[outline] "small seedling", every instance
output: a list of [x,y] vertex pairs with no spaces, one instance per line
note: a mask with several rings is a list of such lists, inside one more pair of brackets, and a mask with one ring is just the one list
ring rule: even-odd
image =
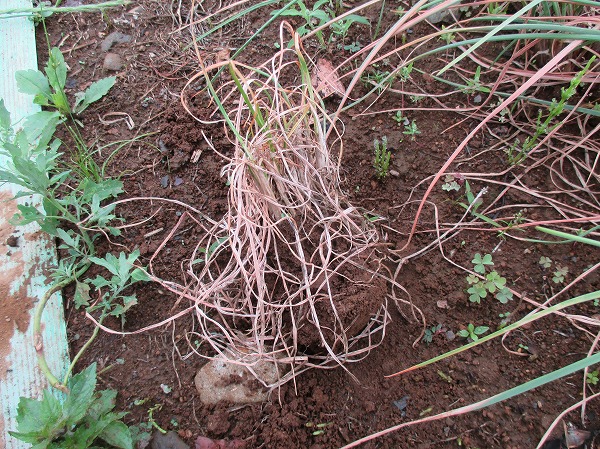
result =
[[505,14],[506,12],[507,4],[503,2],[492,2],[488,4],[487,10],[489,15],[496,15]]
[[358,23],[366,25],[371,25],[368,19],[359,15],[352,14],[347,16],[342,19],[339,19],[333,22],[330,27],[333,35],[343,40],[347,35],[349,30],[352,25]]
[[491,254],[486,254],[482,257],[480,253],[476,253],[472,262],[474,265],[474,271],[480,274],[484,274],[486,270],[486,266],[494,266]]
[[352,42],[349,44],[344,44],[346,45],[340,44],[339,43],[338,48],[348,51],[352,53],[355,53],[361,50],[363,46],[357,39],[356,41]]
[[461,187],[460,185],[456,180],[455,176],[451,175],[452,174],[447,174],[444,179],[444,183],[442,186],[442,190],[449,192],[452,191],[459,191]]
[[597,56],[592,56],[584,68],[580,71],[571,79],[569,87],[565,88],[561,88],[561,100],[552,99],[546,118],[543,120],[543,112],[539,110],[536,122],[536,129],[532,136],[527,137],[519,150],[519,141],[516,141],[514,145],[507,149],[509,163],[513,165],[517,165],[523,162],[535,147],[540,137],[548,134],[561,124],[551,125],[552,121],[562,113],[568,101],[576,92],[578,87],[586,73],[589,71],[591,65],[595,60]]
[[439,376],[441,378],[448,383],[453,383],[453,379],[448,375],[443,372],[444,371],[438,370],[437,373]]
[[481,71],[481,66],[478,66],[475,72],[473,79],[466,79],[467,86],[462,91],[468,94],[473,94],[478,92],[489,93],[489,89],[484,87],[480,81]]
[[19,91],[23,93],[34,95],[34,103],[44,106],[54,108],[65,118],[73,114],[80,114],[92,104],[105,96],[115,83],[116,77],[108,77],[93,83],[83,92],[76,93],[76,101],[71,108],[65,93],[65,89],[67,77],[67,67],[63,55],[57,47],[51,49],[48,62],[45,68],[45,74],[38,70],[22,70],[16,72],[16,80]]
[[375,139],[374,144],[374,159],[373,166],[375,170],[377,178],[381,181],[387,177],[389,173],[389,167],[390,163],[391,153],[387,148],[387,138],[385,135],[381,140]]
[[[467,291],[469,294],[469,301],[476,303],[480,303],[482,299],[487,297],[487,291],[484,284],[475,277],[476,282],[469,287]],[[474,280],[470,279],[466,280],[471,283]]]
[[366,86],[375,85],[379,94],[383,93],[383,92],[387,87],[391,86],[395,79],[394,75],[387,71],[376,70],[375,72],[366,75],[360,78]]
[[565,277],[568,273],[568,267],[564,267],[557,265],[556,264],[556,269],[553,274],[552,281],[557,284],[559,284],[564,283]]
[[473,341],[479,341],[479,336],[485,334],[489,330],[489,326],[475,326],[471,323],[469,323],[466,329],[463,329],[458,332],[458,336],[465,338],[469,338]]
[[472,262],[474,265],[474,271],[484,276],[483,280],[474,274],[470,274],[465,278],[470,287],[466,290],[469,295],[469,300],[474,303],[481,304],[481,299],[486,298],[488,293],[494,294],[496,299],[503,304],[513,299],[513,294],[506,286],[506,278],[501,276],[495,269],[486,274],[486,268],[494,265],[491,254],[485,254],[483,257],[480,253],[476,253]]
[[[283,10],[277,10],[270,13],[273,15],[277,14],[283,16],[300,17],[306,22],[295,30],[299,36],[307,35],[310,31],[319,27],[325,24],[331,20],[330,13],[323,7],[329,3],[329,0],[319,0],[313,5],[312,9],[308,9],[304,2],[300,0],[294,6],[294,8],[287,8]],[[322,47],[327,46],[322,31],[318,31],[316,34],[318,40]]]
[[167,431],[159,426],[156,422],[153,415],[155,411],[159,411],[163,408],[162,404],[155,404],[154,406],[149,408],[148,411],[148,423],[150,423],[152,427],[156,428],[159,432],[163,434],[163,435],[167,433]]
[[411,140],[413,141],[417,138],[415,137],[417,134],[421,134],[420,130],[418,128],[415,120],[411,120],[413,121],[409,124],[404,126],[405,130],[404,129],[403,134],[411,136]]
[[600,371],[598,370],[595,370],[587,373],[586,382],[587,383],[591,385],[597,385],[600,381]]
[[538,263],[545,269],[549,269],[552,264],[552,260],[550,258],[543,256],[541,256]]
[[511,314],[509,313],[511,312],[503,312],[505,313],[501,313],[498,315],[501,319],[500,323],[498,326],[498,330],[500,330],[507,326],[510,321]]
[[412,62],[402,67],[401,68],[399,72],[399,78],[402,83],[407,82],[411,77],[411,75],[413,68],[414,63]]
[[422,341],[426,343],[428,346],[433,340],[434,336],[442,332],[442,324],[438,324],[429,328],[426,328],[424,332],[424,336],[422,337]]
[[448,44],[452,43],[454,40],[456,36],[451,30],[445,31],[446,27],[442,24],[442,30],[446,32],[440,36],[439,39],[442,40]]
[[516,226],[524,222],[525,221],[524,214],[523,210],[519,210],[510,221],[499,221],[505,229],[498,233],[498,237],[503,238],[501,239],[506,239],[506,234],[512,229]]
[[424,99],[424,97],[419,95],[410,95],[409,98],[410,99],[412,103],[418,103]]
[[398,126],[407,125],[410,123],[407,117],[405,117],[400,110],[396,112],[396,113],[392,118],[394,119],[393,120],[397,122]]
[[124,315],[127,310],[137,303],[137,298],[135,294],[125,295],[122,292],[135,283],[142,281],[149,281],[150,279],[144,270],[135,266],[140,253],[136,248],[131,254],[127,255],[121,251],[118,258],[109,252],[104,258],[94,257],[88,259],[95,264],[105,268],[113,275],[108,279],[100,275],[93,279],[86,281],[95,287],[98,292],[102,292],[100,298],[94,305],[90,306],[90,300],[89,295],[83,294],[76,301],[76,307],[87,306],[89,311],[100,309],[105,313],[121,318],[124,323],[125,318]]
[[327,427],[331,426],[332,422],[323,423],[319,423],[307,422],[304,426],[310,429],[316,429],[311,432],[311,435],[316,436],[318,436],[324,434],[327,428]]

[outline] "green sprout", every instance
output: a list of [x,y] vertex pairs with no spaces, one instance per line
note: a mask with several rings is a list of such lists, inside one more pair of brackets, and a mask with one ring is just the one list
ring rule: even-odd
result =
[[385,135],[381,140],[375,139],[374,144],[374,159],[373,166],[375,170],[377,178],[381,181],[387,177],[389,173],[389,167],[390,163],[391,153],[387,148],[387,138]]
[[476,253],[472,261],[474,265],[474,271],[480,274],[484,274],[486,270],[486,266],[494,266],[491,254],[486,254],[482,257],[480,253]]
[[466,329],[460,330],[457,335],[463,338],[469,338],[473,341],[479,340],[479,336],[485,334],[489,330],[489,326],[475,326],[471,323],[469,323]]
[[404,126],[405,130],[404,129],[403,134],[411,136],[411,140],[414,141],[416,138],[416,134],[421,134],[421,132],[418,128],[415,120],[411,120],[413,121],[411,123]]
[[557,284],[559,284],[564,283],[565,277],[568,273],[568,267],[563,267],[559,265],[556,265],[556,269],[553,274],[552,281]]

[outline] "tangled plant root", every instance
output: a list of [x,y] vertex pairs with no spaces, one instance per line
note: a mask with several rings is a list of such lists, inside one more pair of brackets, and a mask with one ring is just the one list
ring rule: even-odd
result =
[[[194,302],[198,327],[189,339],[207,342],[219,358],[251,368],[265,361],[277,364],[280,376],[276,383],[261,378],[256,369],[253,373],[265,384],[272,387],[293,379],[298,373],[313,367],[328,368],[363,359],[382,339],[389,321],[388,298],[401,303],[395,292],[402,288],[384,274],[378,232],[357,208],[350,205],[341,193],[339,171],[325,136],[329,126],[337,132],[312,85],[307,65],[296,40],[296,49],[284,49],[258,69],[247,68],[247,76],[242,75],[237,65],[230,61],[207,66],[188,82],[188,87],[202,76],[232,134],[233,155],[221,173],[229,182],[228,211],[222,219],[210,226],[204,225],[205,235],[200,239],[186,268],[188,284],[171,288]],[[287,79],[296,70],[296,86],[283,87],[280,80],[285,71]],[[220,71],[218,90],[210,79],[218,68],[229,69]],[[203,124],[209,121],[193,114],[188,102],[184,100],[185,108]],[[192,346],[193,351],[205,357],[209,354]],[[338,133],[336,143],[341,155],[341,141]]]

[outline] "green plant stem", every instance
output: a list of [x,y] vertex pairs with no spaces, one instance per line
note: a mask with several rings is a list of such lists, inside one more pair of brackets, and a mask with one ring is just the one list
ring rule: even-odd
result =
[[[62,1],[57,2],[56,6],[52,7],[46,6],[41,6],[26,8],[13,8],[1,10],[0,11],[0,19],[16,17],[33,14],[54,13],[67,13],[90,12],[95,12],[106,9],[130,4],[132,0],[115,0],[97,4],[82,5],[74,7],[57,7]],[[1,17],[4,15],[9,17]]]
[[[86,351],[98,335],[100,327],[96,326],[92,334],[86,343],[82,346],[78,352],[72,360],[68,368],[63,381],[63,385],[67,385],[66,384],[76,364],[85,351]],[[106,316],[104,312],[98,321],[100,325]]]
[[33,336],[37,357],[39,367],[51,386],[63,392],[68,393],[69,391],[65,384],[66,382],[61,383],[58,379],[52,372],[49,367],[45,356],[43,338],[41,327],[41,323],[42,315],[46,305],[53,294],[65,287],[80,276],[90,267],[89,263],[82,266],[72,278],[66,279],[52,286],[44,295],[36,307],[34,315],[33,328]]
[[377,38],[379,34],[382,20],[386,2],[383,0],[381,6],[379,14],[377,23],[373,34],[373,39],[371,40],[375,41]]
[[578,242],[588,244],[593,246],[600,247],[600,241],[595,240],[576,235],[571,234],[560,231],[547,228],[540,226],[536,226],[535,229],[542,232],[558,237],[565,239],[571,242]]
[[[568,111],[574,110],[580,113],[593,116],[600,117],[600,112],[593,109],[581,107],[577,107],[568,104],[564,104],[564,109]],[[542,105],[548,107],[552,106],[552,102],[522,95],[517,97],[518,100],[529,102],[529,103]],[[463,90],[469,87],[464,84],[456,83],[437,76],[434,74],[427,74],[435,80],[456,88],[460,90]],[[503,92],[495,91],[491,94],[503,98],[508,98],[510,94]],[[425,72],[416,68],[413,69],[424,75]]]
[[569,307],[586,302],[592,301],[600,298],[600,290],[578,296],[549,307],[543,310],[530,314],[518,321],[482,338],[475,342],[473,342],[432,358],[424,362],[419,363],[396,373],[385,376],[386,378],[393,377],[421,368],[467,350],[511,331],[548,315]]

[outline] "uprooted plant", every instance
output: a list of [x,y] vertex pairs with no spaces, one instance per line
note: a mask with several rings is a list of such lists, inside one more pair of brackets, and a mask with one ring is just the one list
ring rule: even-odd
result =
[[[188,86],[204,76],[213,101],[230,130],[234,153],[221,173],[229,181],[229,207],[225,216],[206,230],[187,266],[188,279],[185,285],[164,284],[170,289],[194,303],[199,329],[188,339],[204,341],[218,358],[247,365],[251,369],[258,359],[272,362],[283,368],[280,379],[270,385],[282,384],[307,368],[336,366],[361,359],[381,340],[388,320],[387,297],[399,301],[394,292],[400,287],[382,273],[381,258],[377,253],[378,233],[358,209],[349,205],[340,190],[336,157],[341,155],[341,143],[336,155],[325,137],[326,130],[335,128],[324,108],[318,92],[312,87],[308,65],[295,34],[294,49],[283,49],[257,69],[229,61],[206,67],[189,81]],[[298,75],[300,81],[290,88],[281,84],[283,73]],[[363,310],[353,309],[351,293],[362,298]],[[222,69],[218,87],[209,77],[216,69]],[[393,288],[388,296],[386,283],[391,281]],[[193,115],[191,108],[184,99],[184,106]],[[200,355],[212,356],[206,348]],[[195,117],[201,122],[208,121],[202,117]]]

